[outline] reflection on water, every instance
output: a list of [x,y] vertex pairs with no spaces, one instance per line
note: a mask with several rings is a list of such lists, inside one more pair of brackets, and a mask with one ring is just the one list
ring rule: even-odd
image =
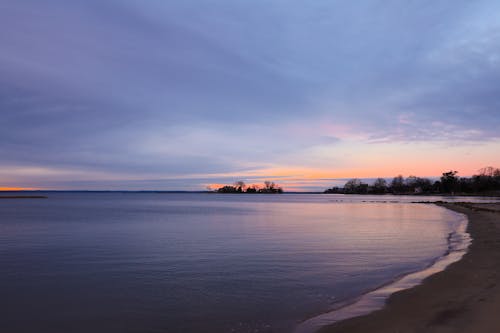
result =
[[437,206],[405,203],[367,203],[368,196],[349,196],[349,202],[335,202],[344,195],[253,195],[106,193],[49,193],[48,200],[16,200],[0,202],[0,272],[1,306],[0,331],[21,332],[241,332],[280,332],[289,329],[302,320],[327,311],[340,302],[351,299],[402,274],[424,268],[447,250],[447,235],[461,224],[453,213]]
[[457,217],[461,222],[457,229],[448,236],[448,250],[443,256],[438,258],[424,269],[404,275],[359,297],[346,304],[339,304],[339,307],[333,310],[313,317],[300,323],[294,329],[293,333],[313,333],[323,326],[330,325],[336,322],[350,318],[368,314],[383,307],[388,297],[394,293],[420,284],[423,280],[431,275],[443,270],[449,265],[461,259],[466,252],[471,242],[470,236],[466,230],[468,222],[466,215],[456,213]]

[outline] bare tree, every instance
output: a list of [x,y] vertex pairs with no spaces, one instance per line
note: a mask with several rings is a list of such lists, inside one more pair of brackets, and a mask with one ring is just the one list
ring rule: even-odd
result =
[[487,167],[481,168],[479,171],[478,169],[479,175],[483,176],[487,176],[491,177],[494,176],[496,171],[498,171],[499,170],[494,168],[494,167],[489,166]]
[[387,189],[387,181],[383,178],[377,178],[374,183],[373,186],[373,192],[381,194],[382,193],[386,193]]
[[238,181],[234,183],[235,186],[238,192],[243,192],[245,187],[246,187],[245,183],[242,181]]
[[405,183],[404,179],[402,175],[397,175],[399,176],[394,177],[391,183],[392,192],[395,193],[401,193],[405,192]]
[[353,194],[363,194],[367,193],[368,189],[368,184],[362,183],[360,179],[355,178],[350,180],[344,185],[344,193]]

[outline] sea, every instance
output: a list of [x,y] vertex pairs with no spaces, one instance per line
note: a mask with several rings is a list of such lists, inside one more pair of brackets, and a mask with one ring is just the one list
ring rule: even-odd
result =
[[198,333],[292,332],[315,318],[341,311],[363,297],[408,275],[428,268],[450,253],[452,236],[465,231],[466,217],[435,205],[414,202],[423,201],[487,201],[488,198],[342,195],[328,194],[249,194],[98,192],[40,192],[46,199],[0,199],[0,332],[23,333],[42,332],[142,333],[147,332]]

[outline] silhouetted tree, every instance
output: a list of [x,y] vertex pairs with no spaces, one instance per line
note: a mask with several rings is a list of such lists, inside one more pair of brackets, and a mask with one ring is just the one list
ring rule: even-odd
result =
[[217,192],[222,193],[236,193],[238,192],[236,187],[227,185],[218,189]]
[[282,188],[278,186],[273,182],[269,181],[265,181],[264,184],[264,188],[259,189],[259,193],[283,193],[283,192]]
[[257,193],[258,190],[257,189],[255,186],[251,186],[246,188],[246,193]]
[[394,177],[391,183],[391,189],[392,193],[397,194],[405,193],[406,192],[406,188],[404,179],[402,175],[397,175],[399,176]]
[[432,183],[430,179],[417,177],[415,184],[414,192],[417,193],[430,193],[432,190]]
[[415,189],[417,185],[418,177],[414,176],[415,175],[410,175],[405,179],[405,183],[407,191],[410,192],[414,192]]
[[469,178],[465,177],[458,177],[458,172],[453,170],[443,173],[439,180],[433,182],[427,178],[423,178],[412,175],[405,179],[401,174],[392,179],[390,186],[387,186],[386,180],[382,178],[378,178],[371,186],[365,184],[359,179],[355,178],[347,181],[343,188],[335,187],[325,190],[325,193],[366,194],[365,193],[381,194],[389,192],[395,194],[438,194],[447,193],[458,194],[462,193],[490,195],[500,195],[500,168],[486,167],[479,170],[477,174]]
[[493,176],[498,175],[500,174],[500,170],[490,166],[482,168],[479,171],[479,175],[482,176],[495,177]]
[[348,181],[344,186],[344,193],[349,194],[366,194],[368,191],[368,184],[362,183],[360,179],[355,178]]
[[479,170],[479,175],[472,175],[472,182],[471,186],[474,192],[496,191],[500,190],[500,169],[491,167],[486,167]]
[[432,186],[432,192],[436,194],[442,192],[442,185],[440,181],[435,181]]
[[259,188],[254,185],[247,187],[243,181],[234,182],[234,186],[227,185],[219,188],[216,192],[223,193],[283,193],[283,189],[275,184],[274,182],[266,181],[263,188]]
[[382,194],[387,192],[387,181],[383,178],[377,178],[374,183],[372,187],[372,192],[376,194]]
[[462,193],[471,193],[475,192],[473,178],[467,178],[461,177],[459,180],[459,187]]
[[408,193],[415,194],[419,194],[431,192],[432,188],[432,184],[430,180],[425,178],[421,178],[416,176],[410,175],[405,181],[406,188],[405,188]]
[[235,186],[237,190],[237,192],[243,193],[241,192],[243,192],[245,187],[245,183],[242,181],[237,181],[236,183],[235,181]]
[[333,187],[328,189],[323,192],[325,193],[344,193],[342,188],[338,187],[339,186],[335,186]]
[[454,194],[458,189],[459,182],[459,178],[457,177],[458,171],[449,171],[442,174],[441,181],[442,192]]
[[343,189],[344,189],[344,193],[350,193],[352,194],[357,193],[357,190],[361,183],[361,182],[359,179],[355,178],[356,179],[352,179],[346,182]]

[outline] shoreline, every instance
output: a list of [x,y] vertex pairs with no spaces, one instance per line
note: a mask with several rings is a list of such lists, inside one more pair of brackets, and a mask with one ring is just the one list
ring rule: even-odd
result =
[[432,260],[429,264],[422,268],[414,271],[408,271],[381,285],[364,293],[358,297],[328,312],[310,318],[302,322],[294,329],[293,333],[314,333],[326,326],[330,326],[338,322],[356,317],[367,315],[375,311],[383,309],[390,296],[396,292],[412,288],[420,284],[428,277],[446,269],[450,265],[462,259],[471,243],[471,238],[468,232],[468,217],[464,214],[452,211],[455,214],[459,224],[456,229],[448,234],[447,239],[448,248],[442,255]]
[[47,196],[31,195],[11,195],[7,196],[3,195],[0,195],[0,199],[45,199],[49,198]]
[[422,283],[411,288],[395,292],[388,298],[384,307],[371,313],[339,321],[318,330],[319,333],[396,332],[485,332],[500,331],[500,318],[496,314],[500,305],[500,251],[500,204],[463,204],[440,203],[439,206],[467,215],[469,222],[467,229],[473,241],[462,259],[451,264],[445,269],[425,278]]

